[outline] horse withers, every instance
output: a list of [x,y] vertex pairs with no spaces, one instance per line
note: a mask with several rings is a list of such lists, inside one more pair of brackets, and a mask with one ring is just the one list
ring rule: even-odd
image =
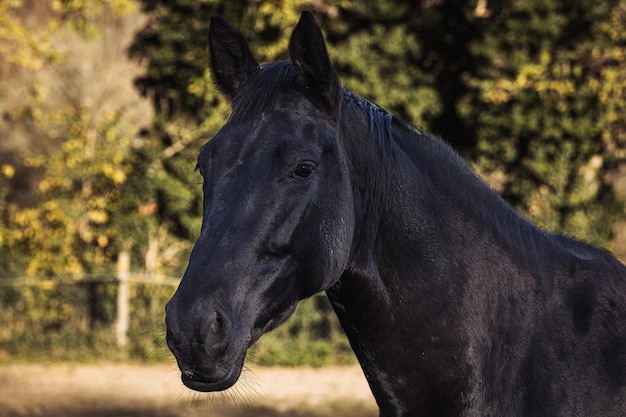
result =
[[221,17],[212,18],[209,39],[212,72],[218,88],[232,103],[232,115],[218,133],[199,151],[198,166],[203,179],[204,209],[202,229],[179,287],[166,308],[167,342],[177,360],[185,386],[202,392],[229,389],[239,378],[247,350],[260,336],[281,324],[291,315],[299,301],[325,290],[358,358],[383,416],[569,416],[626,416],[626,268],[604,250],[541,230],[510,209],[444,142],[413,129],[380,108],[342,88],[330,63],[321,31],[310,14],[304,12],[289,41],[290,60],[258,66],[241,34]]

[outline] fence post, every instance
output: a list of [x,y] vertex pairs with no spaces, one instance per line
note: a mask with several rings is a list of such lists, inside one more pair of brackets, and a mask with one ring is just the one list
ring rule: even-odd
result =
[[128,252],[124,251],[119,254],[117,265],[118,282],[117,303],[116,340],[118,347],[124,348],[127,343],[127,335],[129,324],[129,282],[130,256]]

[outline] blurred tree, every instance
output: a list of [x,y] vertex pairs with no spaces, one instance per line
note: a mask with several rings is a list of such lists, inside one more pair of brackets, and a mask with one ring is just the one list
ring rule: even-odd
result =
[[[110,265],[116,254],[117,240],[130,239],[117,229],[115,217],[123,195],[120,191],[132,170],[130,158],[134,134],[132,126],[137,120],[137,112],[128,106],[141,107],[128,96],[121,98],[116,95],[122,88],[118,83],[106,84],[94,79],[92,70],[115,54],[115,46],[108,47],[106,59],[96,55],[85,45],[86,39],[98,39],[107,29],[103,23],[112,21],[121,26],[121,18],[134,8],[132,0],[124,0],[21,2],[23,1],[0,2],[0,17],[5,23],[0,31],[0,72],[6,75],[0,84],[3,117],[0,123],[2,153],[0,159],[0,269],[4,273],[23,273],[43,275],[90,271]],[[128,73],[128,67],[107,62],[108,68],[121,68]],[[81,52],[80,62],[75,62],[74,52]],[[103,71],[98,75],[114,74]]]
[[470,45],[472,53],[483,64],[464,76],[469,90],[457,101],[460,114],[474,125],[477,147],[472,152],[479,170],[492,180],[498,190],[524,214],[547,229],[562,232],[609,247],[613,223],[624,214],[608,180],[608,174],[624,161],[626,140],[624,60],[626,56],[626,39],[623,29],[626,23],[626,2],[620,0],[596,2],[592,1],[533,0],[522,2],[499,2],[493,5],[489,17],[482,19],[480,39]]
[[[343,82],[355,92],[376,101],[412,123],[441,135],[468,158],[505,198],[526,215],[550,230],[560,231],[610,247],[612,223],[623,213],[607,179],[622,158],[624,123],[623,116],[623,30],[624,0],[588,1],[544,0],[491,2],[485,0],[460,4],[447,0],[414,3],[396,0],[375,0],[370,2],[318,1],[299,5],[294,2],[224,1],[143,1],[143,5],[154,16],[131,48],[132,55],[148,61],[148,74],[136,81],[143,93],[153,98],[158,117],[156,126],[183,116],[198,124],[224,117],[225,105],[211,84],[206,69],[206,33],[210,14],[221,13],[244,33],[260,63],[286,57],[287,39],[301,8],[313,9],[325,30],[331,56]],[[215,131],[207,128],[203,141]],[[162,141],[170,137],[159,134]]]
[[4,64],[0,68],[4,69],[3,73],[6,74],[8,69],[12,67],[23,67],[29,69],[39,69],[46,63],[58,59],[58,53],[52,45],[50,41],[50,37],[56,25],[54,22],[51,22],[38,32],[28,27],[20,20],[18,16],[23,5],[21,0],[17,0],[11,1],[3,0],[0,3],[0,56],[2,56]]
[[131,167],[128,160],[128,150],[131,138],[120,129],[120,113],[110,113],[104,122],[95,124],[88,108],[82,107],[75,112],[64,109],[46,114],[46,126],[67,135],[63,143],[63,151],[31,158],[27,162],[31,167],[45,170],[45,174],[38,184],[37,204],[29,207],[21,207],[17,204],[7,203],[4,208],[4,228],[0,242],[0,253],[5,271],[24,271],[28,274],[55,275],[66,273],[77,273],[102,269],[110,263],[111,254],[107,254],[111,241],[116,235],[110,216],[116,212],[122,198],[119,187],[126,182]]
[[480,35],[471,2],[460,3],[451,1],[421,2],[408,2],[396,0],[377,0],[369,2],[341,2],[335,14],[326,14],[322,22],[327,28],[331,56],[335,63],[341,79],[352,90],[390,109],[408,122],[446,138],[456,148],[462,150],[473,149],[476,140],[467,122],[457,114],[456,100],[466,89],[463,74],[473,72],[479,63],[474,60],[468,45]]
[[[624,22],[624,0],[614,0],[597,3],[581,0],[571,3],[562,0],[465,4],[460,6],[450,1],[411,3],[392,0],[377,0],[366,3],[331,1],[310,3],[327,33],[331,56],[343,81],[357,93],[373,99],[417,125],[438,133],[475,161],[476,166],[511,203],[543,226],[604,244],[610,239],[613,219],[621,213],[607,178],[624,156],[623,86],[624,34],[619,28]],[[143,136],[129,141],[114,166],[114,172],[124,172],[125,179],[116,185],[125,196],[114,203],[107,193],[107,204],[114,204],[109,226],[115,230],[115,246],[134,241],[136,258],[149,270],[159,269],[157,252],[173,254],[190,246],[199,228],[201,207],[200,178],[192,171],[198,147],[212,136],[228,115],[228,106],[212,85],[207,68],[206,36],[210,14],[221,13],[243,31],[260,62],[286,58],[287,40],[303,6],[296,2],[147,0],[140,1],[149,19],[128,50],[132,57],[146,64],[146,72],[136,79],[137,88],[152,102],[155,112],[154,124]],[[121,13],[132,5],[130,0],[87,2],[78,0],[51,1],[52,18],[37,32],[20,23],[21,2],[0,2],[0,16],[6,23],[0,33],[0,51],[8,64],[28,69],[63,59],[59,51],[50,46],[55,27],[71,27],[88,37],[98,32],[97,16],[105,12]],[[92,140],[89,135],[123,135],[108,119],[121,123],[122,114],[113,110],[104,119],[84,116],[91,103],[78,101],[71,108],[47,107],[45,87],[32,85],[33,104],[4,116],[46,125],[45,131],[65,143],[63,161],[69,161],[72,142]],[[46,184],[53,183],[54,164],[43,164],[35,157],[30,164],[45,176],[38,186],[39,210],[44,206]],[[16,177],[16,167],[3,163],[1,173],[5,181]],[[103,175],[105,166],[85,160],[84,165]],[[60,119],[59,109],[69,121],[66,128],[47,121]],[[80,198],[89,199],[84,192],[67,195],[67,205]],[[4,198],[5,214],[18,209]],[[82,172],[63,172],[59,169],[55,175],[82,176]],[[26,41],[12,41],[15,34]]]
[[[135,265],[149,272],[180,274],[201,223],[201,177],[193,171],[200,146],[212,137],[228,117],[229,105],[217,92],[208,73],[207,31],[211,14],[221,14],[242,31],[259,63],[287,58],[287,41],[302,9],[314,11],[325,32],[331,57],[343,82],[350,89],[377,102],[413,124],[442,136],[468,158],[489,183],[522,213],[550,230],[559,231],[609,247],[615,221],[625,216],[616,191],[626,196],[626,71],[626,0],[551,0],[455,2],[451,0],[408,2],[401,0],[311,0],[303,3],[292,0],[0,0],[0,263],[0,273],[50,275],[111,269],[120,249],[131,247]],[[136,130],[147,122],[136,114],[141,104],[110,87],[135,70],[124,66],[117,73],[103,70],[121,64],[109,56],[93,57],[90,47],[67,41],[69,33],[85,42],[119,30],[121,19],[140,4],[146,17],[127,52],[146,69],[134,81],[138,91],[150,101],[155,115],[140,135]],[[312,323],[301,317],[276,335],[293,335],[295,343],[304,345],[312,338],[301,332]],[[302,313],[323,330],[322,307],[311,304]],[[124,43],[114,37],[104,50]],[[56,304],[61,315],[70,315],[71,310]],[[279,357],[267,344],[269,356]]]
[[218,106],[222,99],[210,83],[210,75],[208,71],[208,29],[210,18],[213,14],[223,15],[240,29],[248,39],[260,63],[285,57],[289,33],[297,21],[301,10],[297,2],[271,2],[252,0],[235,2],[224,0],[140,0],[144,11],[151,17],[143,29],[138,32],[129,50],[130,57],[146,63],[147,67],[145,74],[137,78],[135,83],[143,95],[150,98],[156,112],[156,124],[182,116],[199,123],[213,113],[213,107]]

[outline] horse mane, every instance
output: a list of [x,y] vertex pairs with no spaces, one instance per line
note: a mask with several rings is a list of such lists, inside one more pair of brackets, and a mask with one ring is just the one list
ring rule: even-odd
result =
[[[550,247],[568,253],[579,261],[603,259],[608,265],[612,264],[612,254],[607,250],[578,241],[576,237],[561,235],[541,228],[517,212],[495,191],[484,182],[481,178],[450,145],[440,138],[424,132],[408,124],[394,116],[391,120],[395,128],[392,139],[409,157],[412,162],[418,164],[429,164],[428,171],[442,173],[438,177],[440,190],[456,190],[447,194],[453,196],[468,197],[458,204],[465,204],[471,212],[479,216],[482,224],[490,224],[494,233],[503,245],[513,247],[516,253],[526,253],[544,257]],[[465,190],[460,195],[458,190]],[[501,215],[494,215],[497,211]]]
[[[531,253],[533,248],[539,253],[545,249],[545,245],[571,246],[571,239],[544,231],[519,214],[503,200],[499,194],[490,188],[450,145],[440,138],[408,124],[378,105],[346,90],[344,106],[356,106],[361,114],[368,122],[368,132],[380,156],[376,174],[371,174],[368,181],[381,181],[387,171],[402,160],[407,161],[413,166],[413,172],[428,172],[430,191],[422,190],[423,193],[432,192],[426,198],[432,201],[443,195],[456,201],[448,202],[464,209],[468,215],[467,222],[473,215],[475,224],[489,225],[492,234],[496,236],[504,246],[519,248]],[[342,122],[352,127],[357,126],[350,111],[344,111],[346,117],[351,118]],[[362,137],[366,132],[352,131],[348,129],[345,133]],[[380,197],[372,200],[377,204],[371,210],[380,210]],[[403,153],[406,158],[400,158],[399,153]]]
[[384,142],[388,142],[393,138],[392,127],[393,115],[375,103],[365,98],[354,95],[350,90],[344,88],[344,98],[353,103],[364,113],[369,121],[369,129],[373,136]]
[[[446,174],[453,170],[460,174],[468,181],[468,185],[473,185],[478,187],[490,194],[494,193],[478,176],[452,147],[439,137],[429,134],[414,126],[407,123],[370,100],[355,95],[346,89],[344,93],[348,103],[353,104],[360,110],[369,123],[368,132],[374,139],[385,162],[392,164],[398,161],[387,161],[386,158],[393,158],[393,153],[401,150],[414,165],[423,170],[426,165]],[[451,177],[448,175],[440,175],[442,180]],[[354,126],[353,122],[349,121],[343,123],[349,123]]]

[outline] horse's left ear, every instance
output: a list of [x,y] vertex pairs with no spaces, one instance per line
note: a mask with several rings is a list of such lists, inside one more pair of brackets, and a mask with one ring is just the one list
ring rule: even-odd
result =
[[321,30],[310,12],[304,11],[291,36],[289,44],[290,59],[300,75],[305,86],[312,94],[316,95],[329,110],[333,110],[340,96],[341,86],[329,58]]
[[212,74],[219,90],[231,100],[243,83],[247,80],[251,73],[258,69],[259,66],[250,51],[248,45],[243,36],[236,28],[231,25],[221,16],[216,15],[211,18],[209,33],[209,44]]

